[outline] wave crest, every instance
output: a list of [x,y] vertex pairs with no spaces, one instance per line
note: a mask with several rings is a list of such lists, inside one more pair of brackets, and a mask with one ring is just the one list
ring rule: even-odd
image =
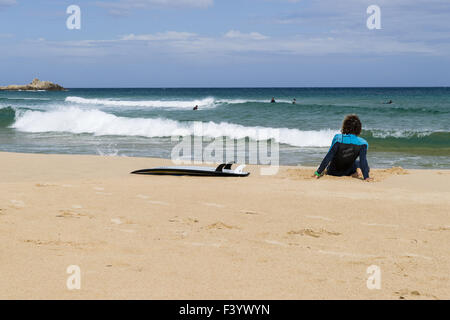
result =
[[64,101],[78,104],[91,105],[96,105],[110,107],[137,107],[160,108],[176,108],[191,109],[197,105],[201,108],[209,108],[213,107],[215,102],[214,98],[207,98],[195,100],[140,100],[142,101],[124,100],[100,99],[91,99],[73,96],[69,96]]
[[180,122],[168,119],[152,118],[128,118],[120,117],[98,110],[85,110],[72,107],[70,108],[46,112],[34,111],[26,111],[18,116],[12,127],[20,131],[37,133],[42,132],[68,132],[76,134],[87,133],[99,135],[139,136],[146,137],[164,137],[198,135],[211,138],[227,137],[233,139],[239,139],[248,138],[258,141],[273,139],[277,142],[300,147],[324,147],[329,146],[331,140],[337,132],[329,129],[317,131],[304,131],[296,129],[280,128],[250,127],[234,124],[209,122],[205,123],[191,122]]

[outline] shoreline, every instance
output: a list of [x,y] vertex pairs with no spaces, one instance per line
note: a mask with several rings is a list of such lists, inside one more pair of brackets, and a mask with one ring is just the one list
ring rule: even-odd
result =
[[[450,223],[448,216],[450,205],[450,169],[372,169],[374,182],[368,183],[349,177],[339,178],[327,176],[318,180],[312,178],[313,167],[280,166],[279,174],[272,176],[258,175],[259,166],[247,166],[252,175],[246,178],[225,178],[150,176],[139,176],[128,174],[134,170],[172,164],[169,159],[86,155],[28,154],[0,152],[0,283],[2,299],[350,299],[450,299]],[[382,272],[382,290],[370,290],[366,288],[367,267],[378,265]],[[71,264],[80,266],[82,275],[81,290],[66,289],[67,269]]]
[[[107,154],[109,153],[102,154],[91,152],[93,153],[60,153],[38,152],[6,151],[0,150],[0,154],[35,155],[63,156],[86,157],[118,158],[137,159],[148,159],[153,162],[158,160],[165,166],[189,166],[193,165],[208,166],[216,166],[220,163],[205,162],[199,163],[192,161],[180,164],[174,164],[170,158],[166,158],[154,156],[133,156],[113,154]],[[444,168],[422,167],[416,167],[390,166],[388,165],[379,167],[371,164],[369,159],[369,164],[371,172],[374,170],[381,170],[398,169],[408,171],[431,171],[435,170],[440,171],[450,171],[450,168],[442,167]],[[309,165],[301,165],[279,164],[278,168],[299,168],[312,170],[312,174],[317,169],[322,159],[320,157],[315,166]],[[247,164],[245,168],[252,167],[268,167],[267,165],[255,164]],[[327,152],[323,152],[323,157]],[[434,156],[432,155],[424,155],[427,156]],[[380,151],[373,151],[374,153]],[[236,162],[235,166],[239,164]]]

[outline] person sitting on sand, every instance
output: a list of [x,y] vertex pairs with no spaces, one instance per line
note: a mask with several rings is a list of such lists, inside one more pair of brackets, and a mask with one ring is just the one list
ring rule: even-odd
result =
[[273,98],[272,96],[271,103],[276,103],[274,96]]
[[369,174],[370,169],[368,165],[367,158],[368,142],[364,139],[359,137],[362,127],[361,121],[357,115],[351,114],[352,115],[347,115],[343,122],[341,133],[334,136],[330,149],[315,173],[316,178],[320,178],[323,172],[327,169],[326,174],[334,176],[347,176],[360,177],[360,170],[365,181],[371,181]]

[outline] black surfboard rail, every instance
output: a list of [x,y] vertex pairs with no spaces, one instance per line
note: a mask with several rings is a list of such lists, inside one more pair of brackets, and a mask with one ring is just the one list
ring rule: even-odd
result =
[[242,170],[244,166],[240,166],[235,170],[230,169],[234,163],[231,163],[226,163],[220,164],[217,168],[207,167],[185,167],[181,166],[177,167],[161,167],[148,169],[144,169],[131,172],[131,174],[146,175],[162,175],[185,176],[200,176],[223,177],[245,177],[249,176],[250,172],[243,172]]

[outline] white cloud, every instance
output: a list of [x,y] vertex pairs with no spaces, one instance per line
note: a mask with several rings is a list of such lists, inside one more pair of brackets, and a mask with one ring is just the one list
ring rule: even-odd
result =
[[243,33],[239,32],[241,31],[233,30],[229,30],[224,36],[225,38],[234,39],[253,40],[265,40],[270,38],[257,32]]
[[197,36],[198,35],[194,33],[184,32],[169,31],[162,33],[137,35],[133,34],[126,35],[121,37],[120,40],[133,41],[156,41],[179,40],[187,40],[189,39]]
[[213,0],[120,0],[116,1],[108,1],[96,2],[97,6],[107,8],[111,14],[118,15],[128,14],[130,10],[135,9],[143,9],[155,7],[185,7],[202,8],[206,8],[213,5]]
[[382,37],[352,34],[349,38],[344,34],[335,34],[332,38],[328,35],[324,36],[297,35],[274,38],[248,37],[242,42],[242,33],[232,32],[226,36],[204,36],[193,33],[185,32],[168,31],[154,34],[131,34],[108,40],[54,41],[41,39],[37,41],[22,44],[21,50],[8,50],[13,55],[23,55],[33,51],[33,56],[43,55],[48,56],[94,59],[101,57],[115,57],[119,59],[125,58],[134,60],[139,59],[170,57],[177,60],[182,60],[187,58],[198,61],[222,61],[228,57],[251,57],[255,59],[270,56],[300,57],[317,56],[344,55],[349,57],[362,56],[370,56],[374,57],[405,54],[426,55],[446,55],[450,50],[449,45],[443,46],[435,46],[419,41],[414,42],[400,41],[393,37],[386,36]]

